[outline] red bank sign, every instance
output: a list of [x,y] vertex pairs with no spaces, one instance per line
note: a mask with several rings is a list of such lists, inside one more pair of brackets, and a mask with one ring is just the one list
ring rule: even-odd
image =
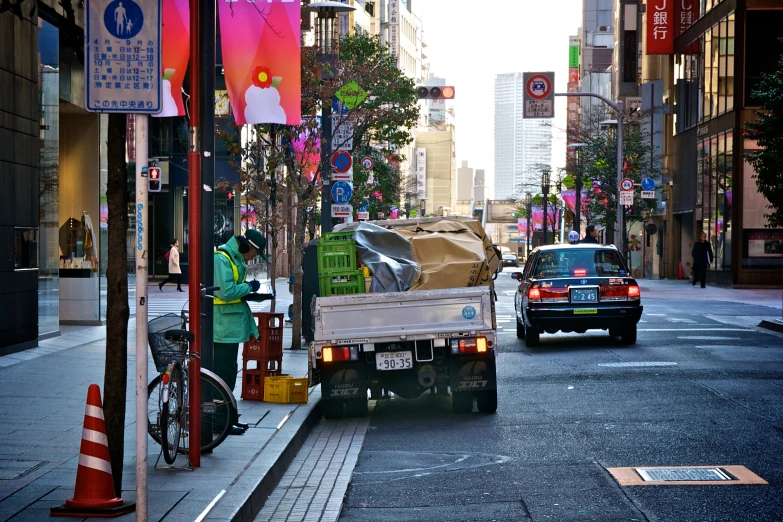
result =
[[646,35],[647,39],[646,44],[646,52],[648,55],[653,54],[673,54],[674,49],[675,27],[675,2],[678,0],[648,0],[647,5]]

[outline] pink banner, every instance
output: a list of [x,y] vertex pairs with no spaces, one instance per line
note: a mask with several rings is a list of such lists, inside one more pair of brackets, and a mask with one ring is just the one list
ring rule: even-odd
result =
[[292,142],[296,160],[302,166],[303,172],[311,182],[315,179],[318,169],[320,161],[320,127],[309,132],[305,131],[301,132]]
[[189,0],[163,0],[162,5],[162,76],[161,91],[162,108],[161,112],[152,116],[162,117],[185,116],[185,109],[182,94],[182,87],[189,60],[189,41],[190,37],[189,24]]
[[269,0],[265,2],[232,2],[221,0],[219,4],[219,14],[223,63],[227,88],[235,121],[237,125],[268,123],[298,125],[301,121],[300,18],[300,2],[287,0]]

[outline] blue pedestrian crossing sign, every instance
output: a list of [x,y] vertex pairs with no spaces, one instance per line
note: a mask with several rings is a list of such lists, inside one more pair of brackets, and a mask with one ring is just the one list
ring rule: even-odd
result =
[[350,200],[352,196],[352,188],[350,184],[344,181],[338,181],[332,184],[331,193],[333,203],[340,204],[347,204]]
[[642,190],[647,191],[651,191],[655,189],[655,183],[654,179],[649,177],[646,177],[642,179],[641,184]]
[[85,65],[86,109],[93,112],[155,114],[161,111],[161,0],[87,0],[85,6],[86,15],[85,32]]

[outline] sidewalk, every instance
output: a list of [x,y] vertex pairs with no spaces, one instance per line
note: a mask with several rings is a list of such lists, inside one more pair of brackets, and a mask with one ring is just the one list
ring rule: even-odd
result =
[[761,307],[760,313],[750,316],[730,314],[731,310],[727,308],[727,314],[710,317],[721,322],[748,327],[759,327],[783,333],[783,289],[743,289],[713,286],[708,285],[704,290],[698,285],[694,287],[686,280],[653,280],[641,279],[637,281],[642,289],[642,301],[646,298],[665,298],[689,301],[714,301],[731,302]]
[[[0,358],[0,515],[0,520],[37,521],[50,519],[49,510],[73,496],[88,386],[94,382],[103,388],[106,331],[104,327],[65,327],[61,336],[39,342],[39,347]],[[308,404],[279,404],[241,400],[241,378],[235,391],[243,421],[252,425],[243,436],[230,436],[211,454],[201,456],[201,467],[193,471],[153,469],[161,448],[148,437],[148,512],[150,521],[252,521],[320,417],[320,387],[311,388]],[[131,316],[128,336],[129,346],[123,486],[124,501],[135,501],[135,319]],[[282,372],[298,377],[307,377],[307,350],[291,351],[291,327],[285,327]],[[278,279],[276,311],[284,313],[292,300],[285,279]],[[160,293],[157,288],[149,293],[151,306],[158,299],[177,299],[176,292]],[[135,514],[128,514],[116,520],[136,520]],[[183,467],[187,460],[181,456],[174,464]],[[156,372],[150,358],[150,381]]]

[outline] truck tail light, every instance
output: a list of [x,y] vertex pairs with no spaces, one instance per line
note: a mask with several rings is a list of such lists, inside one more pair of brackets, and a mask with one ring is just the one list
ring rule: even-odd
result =
[[322,350],[322,360],[325,362],[346,361],[353,360],[358,360],[358,346],[340,346],[338,347],[324,347]]
[[453,354],[472,353],[486,353],[488,344],[486,337],[480,337],[476,338],[451,339],[451,350]]

